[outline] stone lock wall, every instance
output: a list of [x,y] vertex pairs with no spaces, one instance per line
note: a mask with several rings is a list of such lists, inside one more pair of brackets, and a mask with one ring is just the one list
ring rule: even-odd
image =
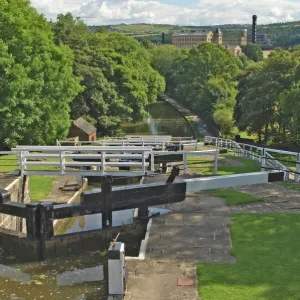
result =
[[[14,179],[11,183],[4,188],[4,189],[9,191],[11,196],[11,201],[14,202],[26,203],[30,202],[29,185],[29,178],[25,176],[23,177],[18,177]],[[20,218],[4,214],[0,214],[0,228],[5,229],[7,229],[19,232],[26,232],[26,221]],[[24,187],[23,185],[24,182]]]

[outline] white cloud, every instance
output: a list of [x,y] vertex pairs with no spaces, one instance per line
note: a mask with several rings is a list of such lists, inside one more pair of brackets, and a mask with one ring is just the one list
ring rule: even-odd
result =
[[184,8],[184,6],[180,6],[164,4],[158,1],[138,0],[32,0],[32,6],[38,9],[38,11],[44,14],[49,18],[55,19],[57,14],[70,12],[75,16],[79,16],[88,24],[93,25],[127,23],[155,23],[168,24],[191,25],[209,25],[222,24],[245,23],[251,23],[251,16],[257,13],[259,24],[283,21],[300,20],[300,1],[280,0],[254,0],[250,1],[246,0],[199,0],[198,4],[193,8]]

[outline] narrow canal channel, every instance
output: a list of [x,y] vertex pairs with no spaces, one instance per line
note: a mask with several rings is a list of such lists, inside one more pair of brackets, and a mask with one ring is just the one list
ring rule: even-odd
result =
[[144,121],[137,123],[126,123],[122,124],[123,131],[127,134],[138,135],[171,135],[175,137],[188,137],[193,136],[193,132],[189,124],[183,116],[169,104],[163,101],[159,101],[150,105],[149,105],[147,109],[150,116],[144,119]]
[[[107,291],[107,283],[103,269],[106,267],[107,259],[104,254],[99,252],[89,253],[83,256],[76,256],[39,263],[22,263],[15,258],[4,253],[0,250],[0,300],[9,300],[62,299],[81,300],[85,299],[92,300],[106,299]],[[168,104],[164,102],[158,102],[148,106],[149,116],[142,122],[122,125],[123,129],[126,134],[164,135],[181,136],[192,136],[193,133],[189,125],[179,112],[174,109]],[[100,229],[102,223],[101,214],[88,216],[71,218],[61,222],[56,228],[55,235],[96,229]],[[113,213],[113,226],[119,226],[132,223],[134,214],[134,210],[126,210]],[[158,212],[162,214],[167,213],[167,210],[156,208],[150,208],[150,215]],[[93,184],[89,189],[100,187]]]

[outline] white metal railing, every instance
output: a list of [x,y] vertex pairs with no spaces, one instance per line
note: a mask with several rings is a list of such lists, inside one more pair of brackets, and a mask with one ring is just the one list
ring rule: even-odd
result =
[[297,183],[299,181],[300,161],[300,154],[295,152],[286,151],[260,147],[250,144],[238,143],[232,140],[214,137],[206,136],[204,142],[217,147],[217,148],[222,147],[226,148],[232,151],[233,155],[242,156],[258,162],[260,164],[262,171],[281,170],[285,172],[285,180],[290,179],[290,173],[295,172],[280,162],[269,153],[276,153],[293,156],[296,156],[296,171],[294,179]]
[[[18,146],[12,150],[20,152],[19,166],[23,175],[43,175],[54,176],[58,175],[83,176],[95,176],[116,175],[116,171],[118,176],[132,176],[138,173],[145,174],[149,166],[149,162],[146,161],[151,153],[152,147],[97,147],[93,146],[89,147],[67,146],[69,147],[55,146]],[[116,167],[121,167],[130,168],[130,171],[122,172],[112,169]],[[83,170],[88,167],[93,167],[97,170]]]
[[183,155],[184,170],[184,174],[187,174],[188,166],[188,157],[192,157],[208,156],[214,156],[213,175],[217,175],[218,165],[218,155],[219,151],[217,150],[204,150],[200,151],[167,151],[169,152],[161,151],[156,151],[154,152],[154,156],[166,155],[181,154]]
[[174,145],[179,145],[180,149],[182,148],[182,145],[193,145],[197,146],[198,141],[190,137],[183,137],[161,136],[128,136],[120,138],[121,137],[105,138],[100,140],[94,141],[72,141],[68,140],[62,141],[56,141],[57,146],[60,146],[73,144],[77,146],[89,145],[108,146],[151,146],[165,150],[167,146]]
[[[210,155],[214,156],[214,161],[213,174],[217,175],[218,161],[218,150],[194,151],[152,151],[152,147],[127,147],[75,146],[18,146],[12,150],[19,155],[19,167],[23,175],[34,175],[57,176],[61,175],[78,176],[103,176],[107,175],[122,176],[133,176],[144,175],[149,168],[154,171],[155,156],[181,155],[184,167],[184,174],[187,174],[189,156],[197,156]],[[130,169],[130,171],[125,171],[115,170],[115,168],[121,168]],[[85,170],[91,167],[97,168],[94,170]]]

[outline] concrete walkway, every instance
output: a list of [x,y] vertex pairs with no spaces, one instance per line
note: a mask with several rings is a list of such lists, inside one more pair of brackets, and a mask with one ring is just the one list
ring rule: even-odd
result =
[[[185,201],[181,203],[172,204],[165,207],[173,210],[171,214],[154,218],[153,221],[147,248],[146,260],[142,261],[134,261],[130,260],[126,262],[126,266],[129,270],[128,292],[125,298],[127,300],[196,300],[200,299],[198,295],[198,289],[196,269],[197,264],[202,262],[215,263],[231,263],[235,262],[235,258],[230,255],[231,241],[228,226],[231,214],[230,210],[225,204],[223,199],[212,197],[209,193],[201,192],[196,192],[188,195]],[[178,280],[184,279],[183,284],[188,284],[188,286],[182,286],[178,285]]]

